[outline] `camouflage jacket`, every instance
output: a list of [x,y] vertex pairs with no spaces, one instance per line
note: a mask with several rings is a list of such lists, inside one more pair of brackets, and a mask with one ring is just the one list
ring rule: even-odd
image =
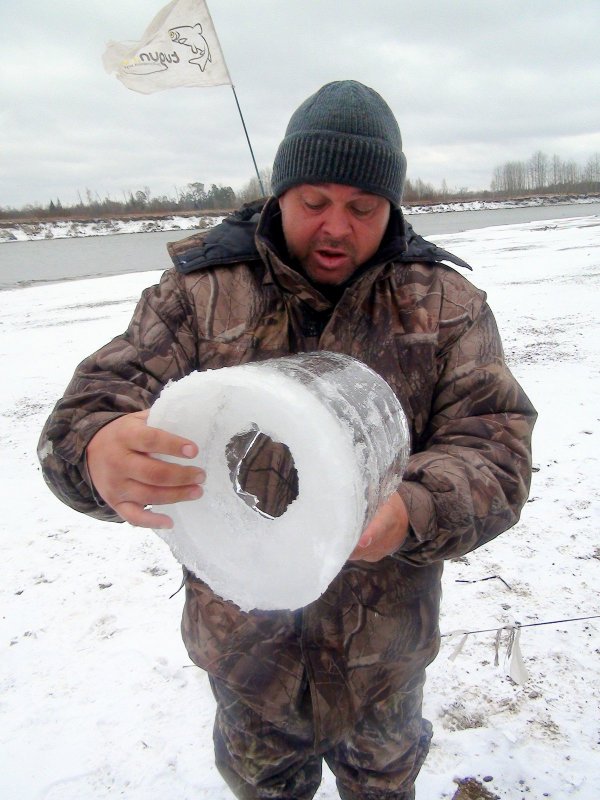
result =
[[404,648],[433,654],[437,632],[437,613],[425,614],[413,604],[426,597],[436,608],[442,560],[467,553],[514,525],[527,496],[530,477],[530,438],[536,412],[507,367],[496,325],[484,294],[441,260],[465,263],[414,235],[397,212],[377,257],[358,271],[337,299],[327,298],[286,262],[276,201],[271,199],[263,210],[257,228],[257,208],[233,217],[205,237],[196,236],[170,247],[175,267],[165,272],[159,284],[144,291],[127,330],[81,363],[43,430],[39,451],[45,479],[58,497],[75,509],[106,520],[119,519],[94,493],[85,465],[85,447],[99,428],[119,415],[149,407],[167,382],[199,369],[216,368],[306,351],[326,350],[346,353],[363,361],[385,378],[401,401],[411,425],[412,453],[399,491],[409,510],[410,534],[398,552],[375,566],[348,564],[320,600],[298,613],[244,613],[214,596],[206,586],[188,575],[183,632],[192,660],[242,693],[248,703],[281,720],[295,709],[308,673],[318,735],[325,741],[340,722],[339,693],[374,694],[399,683],[398,665],[408,660]]

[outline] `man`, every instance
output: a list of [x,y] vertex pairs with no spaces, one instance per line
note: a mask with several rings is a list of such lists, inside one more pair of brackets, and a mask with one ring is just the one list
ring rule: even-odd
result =
[[[438,614],[442,560],[467,553],[515,524],[527,495],[530,477],[530,436],[536,413],[506,366],[494,319],[482,293],[441,260],[465,263],[416,236],[405,223],[399,208],[406,168],[398,124],[379,94],[355,81],[326,84],[293,114],[273,164],[273,196],[260,211],[252,206],[229,218],[204,238],[196,236],[170,247],[176,266],[142,296],[128,330],[82,363],[44,429],[39,451],[46,478],[55,493],[76,509],[98,517],[150,527],[170,527],[170,518],[147,507],[200,498],[204,474],[200,469],[157,461],[155,453],[194,457],[203,446],[146,425],[147,411],[165,384],[198,369],[217,368],[304,351],[331,350],[358,357],[386,379],[401,401],[411,425],[412,453],[402,483],[364,531],[346,566],[319,600],[297,611],[243,613],[187,572],[182,633],[193,662],[207,670],[217,702],[214,736],[217,765],[237,798],[311,798],[320,783],[322,757],[331,765],[343,800],[410,799],[431,738],[431,725],[420,716],[424,673],[439,647]],[[294,483],[279,462],[275,472]]]

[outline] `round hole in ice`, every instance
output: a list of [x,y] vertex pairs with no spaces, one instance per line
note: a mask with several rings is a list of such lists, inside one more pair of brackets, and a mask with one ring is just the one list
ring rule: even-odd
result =
[[272,519],[282,516],[290,505],[298,496],[298,475],[291,452],[285,443],[274,441],[253,423],[249,429],[233,436],[226,445],[225,451],[230,477],[234,490],[238,497],[261,516]]

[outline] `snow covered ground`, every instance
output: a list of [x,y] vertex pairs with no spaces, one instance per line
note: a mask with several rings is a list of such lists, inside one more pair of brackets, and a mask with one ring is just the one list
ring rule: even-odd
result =
[[[93,521],[62,506],[43,485],[34,449],[44,420],[66,384],[77,361],[126,326],[139,291],[160,273],[136,273],[123,276],[36,286],[0,292],[0,349],[3,377],[0,391],[1,509],[0,797],[4,800],[94,800],[119,796],[132,800],[224,800],[230,796],[212,763],[211,733],[213,702],[205,675],[189,663],[178,633],[182,594],[169,598],[179,585],[181,572],[164,543],[150,531]],[[538,798],[597,800],[600,796],[600,619],[576,619],[600,614],[598,569],[600,556],[600,217],[585,217],[483,229],[435,239],[476,267],[470,279],[487,291],[501,329],[510,363],[540,412],[534,443],[535,472],[530,500],[518,525],[485,548],[449,564],[445,572],[441,653],[428,672],[426,711],[435,728],[433,748],[417,783],[419,800],[449,800],[457,789],[455,781],[471,776],[502,800]],[[521,685],[509,678],[508,629],[500,635],[496,666],[496,630],[521,623],[520,645],[527,678]],[[317,800],[337,798],[333,777],[326,772]],[[462,637],[446,635],[458,630],[488,632],[469,635],[455,660],[451,659]]]
[[[93,236],[178,230],[188,230],[211,227],[221,221],[224,217],[200,215],[184,216],[175,215],[162,218],[132,219],[127,220],[111,219],[97,219],[83,222],[67,220],[62,221],[8,224],[0,222],[0,242]],[[404,209],[411,214],[425,214],[464,211],[492,210],[525,207],[550,206],[565,202],[584,205],[598,202],[598,197],[579,196],[567,198],[542,196],[517,200],[495,201],[474,201],[415,206]]]

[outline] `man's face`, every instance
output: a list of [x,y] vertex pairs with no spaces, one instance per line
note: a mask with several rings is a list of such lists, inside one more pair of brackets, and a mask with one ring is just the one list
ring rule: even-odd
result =
[[279,199],[282,216],[283,232],[290,255],[298,261],[310,279],[317,283],[333,285],[344,283],[364,263],[376,253],[388,224],[390,213],[390,204],[387,199],[355,188],[338,184],[302,184],[286,191]]

